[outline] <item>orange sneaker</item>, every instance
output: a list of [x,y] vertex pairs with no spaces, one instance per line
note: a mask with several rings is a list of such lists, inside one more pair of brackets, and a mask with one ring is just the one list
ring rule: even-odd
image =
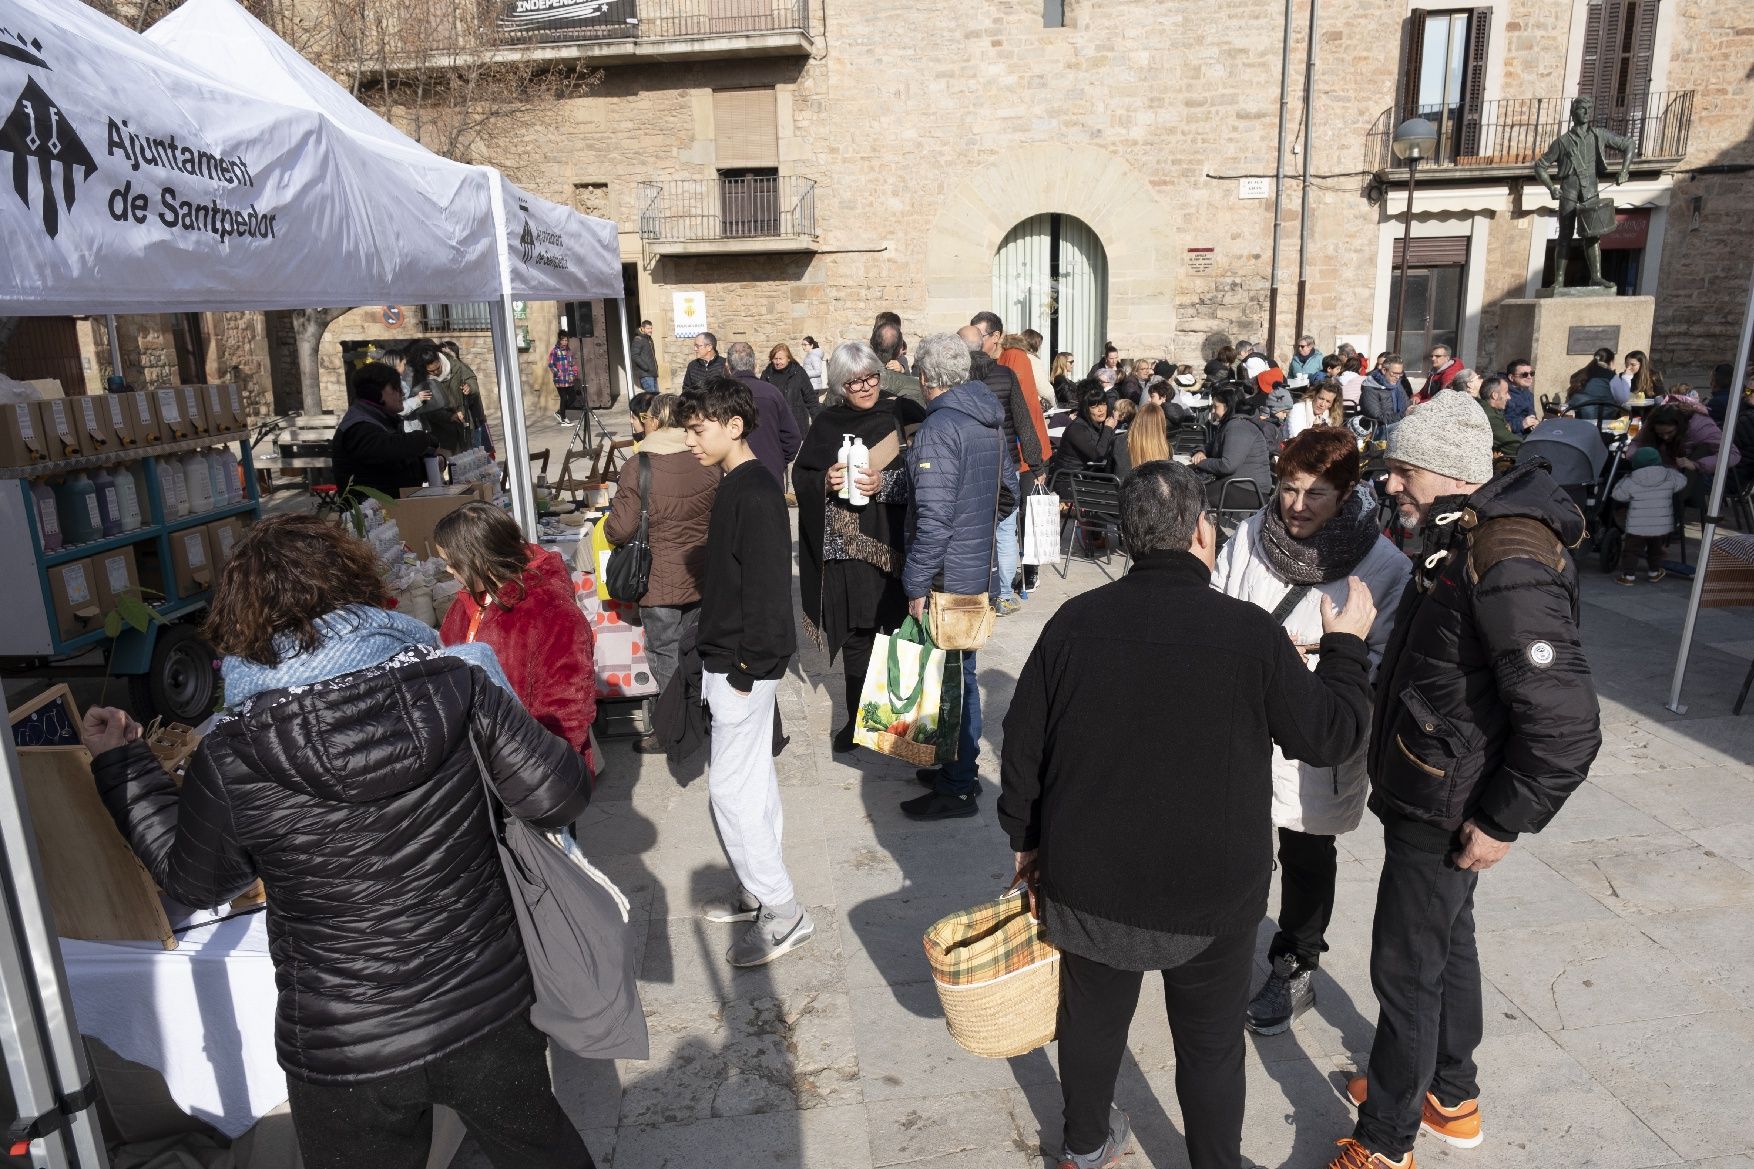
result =
[[1343,1138],[1336,1142],[1341,1152],[1328,1164],[1328,1169],[1417,1169],[1411,1151],[1397,1161],[1371,1152],[1352,1138]]
[[[1478,1147],[1484,1141],[1478,1100],[1465,1100],[1454,1108],[1443,1106],[1434,1095],[1427,1093],[1422,1107],[1421,1130],[1452,1146],[1467,1149]],[[1368,1078],[1362,1074],[1349,1078],[1346,1087],[1346,1095],[1355,1107],[1361,1105],[1368,1096]]]

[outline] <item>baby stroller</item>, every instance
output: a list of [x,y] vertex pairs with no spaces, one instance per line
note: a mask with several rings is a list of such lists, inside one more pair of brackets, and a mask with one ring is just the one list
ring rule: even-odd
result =
[[[1624,534],[1614,513],[1611,489],[1619,472],[1628,436],[1603,433],[1596,422],[1564,417],[1548,417],[1533,429],[1518,450],[1516,461],[1519,465],[1537,459],[1545,460],[1554,479],[1576,503],[1584,517],[1602,571],[1612,571],[1618,564]],[[1614,440],[1611,450],[1605,438]]]

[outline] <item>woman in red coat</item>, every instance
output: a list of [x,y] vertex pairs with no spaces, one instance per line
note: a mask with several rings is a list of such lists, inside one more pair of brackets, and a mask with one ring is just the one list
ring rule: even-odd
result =
[[464,588],[444,619],[440,634],[445,645],[482,641],[493,649],[518,698],[539,724],[568,742],[596,771],[589,747],[589,733],[596,714],[593,630],[576,603],[570,572],[558,554],[526,542],[516,522],[501,509],[485,503],[471,503],[442,519],[434,531],[434,544]]

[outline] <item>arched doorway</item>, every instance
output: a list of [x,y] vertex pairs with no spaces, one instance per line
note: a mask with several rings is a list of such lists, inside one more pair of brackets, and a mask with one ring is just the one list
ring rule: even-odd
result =
[[1015,225],[1005,236],[994,256],[992,270],[993,302],[1009,333],[1033,328],[1044,336],[1044,355],[1065,351],[1073,353],[1075,377],[1099,361],[1108,326],[1108,258],[1099,236],[1083,221],[1069,214],[1036,214]]

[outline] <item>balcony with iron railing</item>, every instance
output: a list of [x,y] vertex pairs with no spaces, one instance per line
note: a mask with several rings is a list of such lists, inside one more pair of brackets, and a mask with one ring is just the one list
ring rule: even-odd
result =
[[645,246],[656,255],[712,255],[811,252],[816,250],[815,180],[798,176],[743,176],[701,180],[678,180],[639,183],[639,231]]
[[497,20],[491,34],[497,45],[496,55],[516,55],[523,58],[576,58],[603,65],[715,58],[801,56],[811,53],[810,0],[500,0]]
[[[1424,107],[1412,113],[1386,109],[1370,130],[1368,142],[1372,164],[1380,178],[1405,178],[1405,164],[1392,154],[1392,134],[1400,121],[1412,116],[1424,117],[1438,129],[1438,144],[1433,156],[1420,162],[1421,177],[1435,177],[1432,171],[1445,171],[1471,179],[1527,177],[1535,160],[1570,126],[1570,97],[1506,99],[1482,103],[1478,115],[1459,106]],[[1686,154],[1693,112],[1693,90],[1648,94],[1622,108],[1598,112],[1593,123],[1632,140],[1634,170],[1664,172],[1677,167]]]

